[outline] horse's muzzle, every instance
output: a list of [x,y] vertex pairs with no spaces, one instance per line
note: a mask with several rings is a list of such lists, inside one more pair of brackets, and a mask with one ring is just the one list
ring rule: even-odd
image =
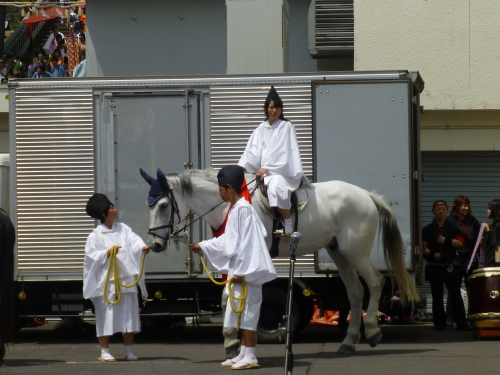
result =
[[157,242],[154,242],[150,247],[151,250],[156,253],[162,252],[164,249],[162,244]]

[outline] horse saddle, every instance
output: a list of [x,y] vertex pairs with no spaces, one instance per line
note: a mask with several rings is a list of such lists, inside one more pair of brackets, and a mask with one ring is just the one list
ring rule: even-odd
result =
[[[309,201],[309,195],[306,189],[305,190],[301,181],[298,189],[292,193],[291,202],[292,203],[291,214],[294,215],[298,212],[300,212],[305,208]],[[261,182],[260,187],[261,196],[258,196],[257,201],[259,205],[263,212],[274,218],[275,218],[277,210],[273,209],[269,204],[267,193],[267,187]]]

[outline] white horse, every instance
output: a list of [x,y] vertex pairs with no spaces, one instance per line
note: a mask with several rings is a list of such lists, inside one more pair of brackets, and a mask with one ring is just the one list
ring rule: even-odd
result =
[[[394,215],[381,197],[353,185],[340,181],[328,181],[306,187],[310,200],[304,209],[300,212],[299,227],[302,237],[295,252],[298,257],[309,254],[325,247],[335,264],[346,287],[351,307],[351,317],[346,336],[337,353],[348,354],[355,352],[355,344],[359,342],[362,316],[362,302],[364,291],[358,275],[364,279],[368,287],[370,294],[368,309],[364,321],[366,338],[373,348],[380,342],[382,335],[377,325],[376,313],[385,279],[369,260],[378,225],[380,226],[385,259],[393,279],[393,285],[397,285],[403,302],[412,303],[418,301],[418,294],[414,282],[406,270],[403,257],[404,251],[401,235]],[[178,223],[179,219],[174,216],[172,208],[178,205],[181,220],[189,209],[197,215],[207,214],[202,218],[213,228],[219,228],[223,223],[228,207],[225,203],[210,211],[221,202],[215,170],[189,170],[165,176],[158,168],[156,180],[141,170],[143,176],[150,185],[161,185],[162,194],[157,194],[156,201],[150,208],[150,235],[148,244],[154,252],[160,252],[166,250],[167,240],[175,229],[184,226],[185,222]],[[256,202],[261,193],[258,188],[253,195],[253,206],[267,229],[271,233],[272,219]],[[290,244],[290,238],[282,237],[279,247],[281,254],[286,254]],[[269,234],[266,239],[269,248],[273,237]],[[254,180],[254,176],[246,174],[246,182]],[[247,186],[251,192],[256,182],[252,182]]]

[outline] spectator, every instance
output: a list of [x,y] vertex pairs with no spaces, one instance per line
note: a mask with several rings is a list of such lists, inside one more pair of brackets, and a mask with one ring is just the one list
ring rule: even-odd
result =
[[83,58],[79,65],[74,69],[73,73],[73,77],[85,77],[86,75],[86,62],[85,55],[86,57],[86,52],[84,49],[82,52],[82,58]]
[[8,65],[7,72],[7,76],[9,79],[14,78],[26,78],[27,76],[26,69],[24,65],[19,59],[18,57],[14,58],[12,54],[8,54],[7,53],[6,58]]
[[7,69],[4,60],[1,60],[0,58],[0,66],[1,84],[6,84],[7,82]]
[[36,74],[36,72],[40,73],[39,69],[39,65],[42,64],[46,64],[46,57],[42,49],[38,55],[38,60],[36,60],[34,59],[33,63],[28,66],[28,78],[32,78],[35,72]]
[[488,218],[493,219],[491,226],[485,223],[485,237],[487,249],[484,262],[485,267],[500,267],[500,199],[495,199],[489,202],[487,212]]
[[67,57],[67,51],[66,44],[64,40],[62,40],[58,42],[58,47],[56,48],[60,50],[61,56],[63,59]]
[[57,48],[57,38],[58,34],[62,39],[64,39],[64,35],[58,31],[58,28],[55,24],[52,28],[53,32],[49,37],[43,48],[46,54],[52,54],[55,48]]
[[79,47],[80,61],[85,59],[84,53],[86,50],[86,38],[85,33],[81,32],[79,36]]
[[38,69],[39,70],[34,73],[32,78],[51,78],[52,76],[51,74],[46,71],[46,65],[43,63],[41,63],[38,68]]
[[464,246],[457,249],[460,263],[459,270],[459,277],[460,283],[464,278],[466,287],[468,290],[468,278],[472,272],[474,270],[478,268],[477,256],[468,273],[466,273],[477,239],[479,233],[480,225],[477,219],[472,215],[469,198],[462,195],[455,197],[454,202],[449,219],[461,232],[461,236],[464,240]]
[[451,305],[453,317],[457,326],[457,330],[467,330],[468,326],[465,314],[465,310],[460,290],[460,284],[458,280],[458,257],[456,252],[456,248],[461,248],[464,244],[464,240],[460,235],[460,230],[447,219],[448,207],[445,201],[439,200],[433,203],[432,211],[434,216],[432,223],[424,227],[422,237],[425,246],[423,254],[427,262],[425,270],[425,279],[430,282],[431,290],[433,301],[433,321],[435,330],[446,330],[446,316],[443,299],[443,285],[446,285]]
[[63,66],[59,64],[59,62],[57,58],[55,57],[54,56],[51,62],[52,68],[52,77],[67,77],[67,74]]

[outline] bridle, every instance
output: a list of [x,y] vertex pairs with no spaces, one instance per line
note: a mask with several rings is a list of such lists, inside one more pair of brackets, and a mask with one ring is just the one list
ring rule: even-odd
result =
[[[178,218],[178,225],[181,221],[177,202],[175,198],[172,190],[167,185],[167,190],[157,194],[149,194],[154,196],[158,196],[157,202],[163,197],[167,197],[171,203],[172,207],[170,217],[168,224],[163,225],[152,228],[149,228],[148,233],[154,236],[154,237],[158,237],[168,242],[170,236],[170,232],[177,233],[179,231],[174,231],[174,226],[175,214]],[[170,228],[170,231],[168,231],[166,237],[154,232],[161,229],[165,229],[166,228]]]
[[[158,194],[149,194],[151,195],[159,197],[157,201],[164,196],[168,198],[172,204],[171,214],[170,216],[169,223],[164,225],[158,226],[153,228],[149,228],[148,233],[154,236],[154,237],[158,237],[166,241],[168,241],[170,237],[170,232],[172,232],[172,237],[178,237],[178,234],[183,231],[208,214],[224,203],[226,202],[222,201],[204,214],[200,216],[193,221],[185,225],[180,229],[174,229],[175,214],[178,218],[178,224],[192,217],[192,214],[188,214],[185,219],[181,220],[177,202],[171,188],[167,187],[167,190]],[[252,196],[261,183],[261,179],[257,177],[251,181],[244,186],[246,187],[255,181],[257,181],[254,188],[250,194]],[[170,229],[165,238],[154,231],[166,228]]]

